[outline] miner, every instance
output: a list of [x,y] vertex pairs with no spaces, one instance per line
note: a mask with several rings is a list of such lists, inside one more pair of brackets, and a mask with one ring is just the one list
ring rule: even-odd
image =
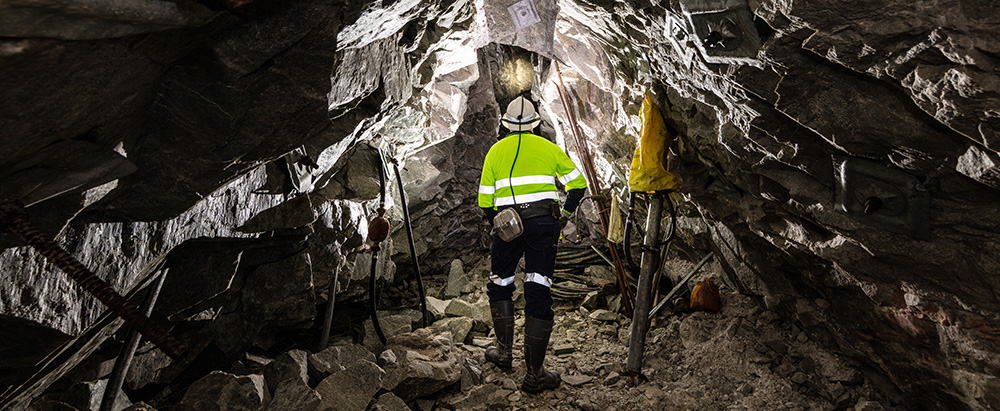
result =
[[[533,103],[522,95],[510,102],[500,121],[509,132],[490,148],[484,162],[477,201],[493,229],[491,249],[491,273],[487,287],[497,344],[486,351],[486,359],[508,372],[512,366],[512,348],[514,333],[514,309],[513,300],[515,271],[523,255],[525,261],[523,290],[525,298],[524,353],[527,372],[521,387],[524,391],[535,392],[558,387],[560,383],[559,375],[542,367],[553,324],[554,313],[551,294],[557,247],[561,230],[580,204],[586,185],[584,176],[561,148],[547,139],[532,133],[541,121]],[[566,202],[560,208],[557,181],[566,187]]]

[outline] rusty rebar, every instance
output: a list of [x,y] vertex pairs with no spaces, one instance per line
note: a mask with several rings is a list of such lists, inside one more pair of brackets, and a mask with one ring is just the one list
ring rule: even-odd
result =
[[135,305],[120,295],[109,285],[88,269],[71,254],[29,222],[27,212],[18,204],[8,203],[0,206],[0,224],[7,227],[22,238],[40,254],[65,273],[76,283],[106,306],[130,326],[136,329],[174,360],[179,361],[184,358],[186,349],[180,342],[159,326],[141,313]]
[[[577,122],[575,114],[572,110],[559,67],[558,60],[554,62],[559,82],[556,86],[572,132],[574,142],[581,160],[591,191],[591,196],[596,196],[599,192],[598,178],[590,151]],[[619,288],[622,296],[622,306],[628,316],[632,316],[634,307],[633,302],[635,298],[630,285],[622,262],[615,244],[608,239],[607,243],[614,263],[614,268],[618,281]],[[608,205],[597,197],[592,197],[598,205],[598,214],[604,234],[607,234],[609,226]]]

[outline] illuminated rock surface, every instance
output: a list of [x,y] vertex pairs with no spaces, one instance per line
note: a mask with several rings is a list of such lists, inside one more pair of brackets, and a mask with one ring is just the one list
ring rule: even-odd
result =
[[[210,377],[253,407],[326,407],[334,375],[368,382],[347,408],[398,409],[401,402],[410,407],[599,409],[636,408],[1000,409],[1000,279],[1000,176],[1000,38],[1000,8],[991,2],[806,1],[530,1],[535,14],[488,0],[366,2],[257,2],[233,12],[214,2],[146,0],[120,10],[101,0],[70,9],[28,0],[0,6],[4,39],[0,39],[0,171],[3,199],[29,201],[26,192],[57,195],[27,208],[32,221],[123,294],[161,266],[169,275],[153,318],[189,346],[190,358],[175,364],[146,343],[135,359],[124,390],[137,410],[199,403],[195,381]],[[693,281],[712,275],[723,290],[723,309],[719,314],[680,313],[658,320],[647,338],[646,382],[631,387],[623,367],[629,322],[600,259],[564,273],[552,347],[564,347],[546,359],[568,379],[560,390],[531,396],[517,390],[521,371],[505,375],[482,361],[489,326],[483,296],[489,241],[475,200],[482,158],[497,137],[500,108],[525,88],[541,101],[542,133],[575,152],[552,58],[556,59],[603,185],[623,186],[640,127],[638,103],[650,91],[679,137],[671,147],[670,168],[683,182],[677,237],[667,257],[671,281],[711,250],[716,257]],[[104,308],[10,232],[2,232],[0,262],[0,409],[73,397],[75,388],[97,387],[124,337],[101,319]],[[375,262],[382,327],[391,338],[417,334],[435,343],[447,368],[411,385],[397,370],[421,364],[401,351],[385,356],[367,307],[372,248],[364,236],[379,204],[379,152],[399,163],[435,327],[421,335],[417,288],[393,168],[388,165],[386,201],[392,232]],[[335,277],[334,347],[361,349],[365,365],[333,364],[330,348],[315,346]],[[593,204],[585,201],[579,227],[565,241],[602,245]],[[308,379],[276,377],[278,364],[295,365],[288,352],[311,353]],[[36,363],[65,341],[93,338],[96,343],[76,345],[34,378]],[[515,348],[515,370],[524,355]],[[468,366],[481,367],[481,382]]]

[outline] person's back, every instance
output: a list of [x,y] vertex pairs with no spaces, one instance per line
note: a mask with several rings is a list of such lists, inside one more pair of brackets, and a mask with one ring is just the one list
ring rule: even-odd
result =
[[[484,165],[481,186],[493,186],[492,203],[486,198],[480,197],[480,207],[496,206],[501,207],[543,200],[559,200],[556,181],[567,184],[582,176],[573,163],[559,147],[545,138],[526,132],[516,132],[495,143],[488,153]],[[584,187],[575,184],[567,190]]]

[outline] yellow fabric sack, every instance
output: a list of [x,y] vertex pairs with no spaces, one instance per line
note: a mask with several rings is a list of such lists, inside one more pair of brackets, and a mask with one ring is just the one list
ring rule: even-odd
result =
[[676,177],[666,170],[666,154],[670,143],[676,136],[672,135],[665,123],[659,109],[651,97],[647,93],[642,104],[640,116],[642,121],[641,137],[640,142],[635,152],[629,177],[629,185],[632,192],[678,191],[678,185]]

